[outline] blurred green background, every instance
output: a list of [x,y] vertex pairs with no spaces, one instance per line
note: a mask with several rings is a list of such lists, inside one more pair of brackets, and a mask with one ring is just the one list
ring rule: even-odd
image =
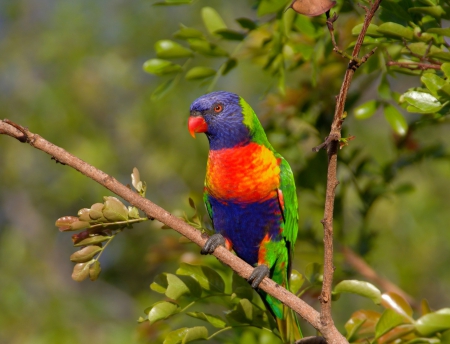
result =
[[[215,7],[229,24],[237,17],[256,18],[251,1],[233,2],[233,7],[223,1],[199,1],[191,6],[156,7],[149,1],[1,0],[0,8],[0,118],[9,118],[127,184],[133,167],[137,167],[148,186],[147,198],[175,214],[189,213],[188,196],[200,205],[208,145],[205,136],[191,139],[186,126],[190,102],[207,91],[205,86],[185,80],[163,99],[152,101],[150,96],[161,80],[142,71],[142,63],[154,56],[153,43],[176,32],[179,22],[202,30],[199,8],[206,5]],[[198,246],[179,243],[179,235],[170,230],[161,230],[158,223],[142,224],[119,235],[101,257],[103,272],[98,281],[77,283],[71,280],[72,266],[68,256],[74,251],[69,234],[60,233],[54,225],[56,219],[65,215],[75,215],[79,209],[100,201],[109,192],[69,167],[57,164],[43,153],[3,135],[0,142],[0,343],[158,343],[160,331],[181,326],[179,321],[151,326],[135,322],[146,307],[162,297],[147,288],[155,276],[163,271],[174,272],[180,261],[209,264],[227,272],[213,257],[200,257]],[[434,310],[449,304],[450,268],[448,196],[450,192],[449,127],[445,121],[436,125],[424,125],[414,132],[415,145],[436,149],[440,153],[427,155],[400,169],[393,168],[388,188],[407,185],[410,191],[394,193],[378,198],[362,221],[360,213],[362,206],[351,172],[355,154],[371,160],[366,178],[361,183],[371,183],[378,170],[406,156],[380,112],[369,120],[357,121],[350,115],[345,125],[345,133],[357,136],[342,153],[339,177],[346,192],[338,187],[337,222],[337,278],[362,278],[343,261],[338,245],[353,245],[379,274],[401,287],[417,301],[426,298]],[[301,273],[310,262],[321,262],[321,220],[324,197],[326,158],[324,153],[314,154],[310,151],[326,134],[333,112],[333,98],[338,92],[345,66],[343,59],[337,58],[318,76],[316,88],[305,88],[292,77],[285,99],[273,94],[265,96],[272,77],[247,59],[226,77],[220,78],[215,88],[236,92],[245,98],[260,116],[276,149],[290,161],[296,174],[300,201],[300,236],[294,265]],[[354,296],[344,296],[335,304],[336,321],[340,329],[353,311],[362,307],[377,309],[370,302]],[[376,96],[376,72],[354,85],[349,106]],[[393,88],[403,91],[419,81],[414,76],[389,80]],[[350,15],[341,25],[343,29],[357,23],[360,17]],[[307,295],[306,300],[317,305],[316,295]],[[360,234],[365,231],[366,248],[362,247]],[[408,113],[407,121],[411,123],[420,119]],[[299,80],[311,76],[296,73]],[[204,60],[212,67],[217,62]]]

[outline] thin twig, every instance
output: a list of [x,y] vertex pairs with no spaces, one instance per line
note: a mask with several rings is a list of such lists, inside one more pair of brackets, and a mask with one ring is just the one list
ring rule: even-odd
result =
[[[327,187],[324,214],[322,222],[324,229],[324,265],[323,284],[320,298],[321,308],[320,315],[321,325],[328,329],[335,327],[331,314],[331,293],[334,270],[333,259],[333,217],[335,194],[335,190],[338,184],[337,177],[337,154],[339,141],[341,138],[341,131],[344,118],[344,111],[347,95],[354,72],[375,52],[373,50],[360,59],[358,56],[360,52],[367,30],[371,21],[382,0],[375,0],[371,5],[370,9],[364,6],[363,7],[366,12],[364,23],[353,50],[341,87],[337,100],[334,117],[331,127],[330,133],[322,144],[314,148],[313,151],[317,151],[326,147],[328,158]],[[334,28],[333,24],[337,18],[335,14],[330,18],[327,12],[327,26],[330,32],[334,50],[343,56],[347,56],[337,45],[334,36]]]
[[[148,216],[161,222],[178,232],[201,247],[205,244],[206,238],[202,236],[201,232],[147,199],[120,183],[116,179],[48,141],[21,126],[10,121],[0,121],[0,134],[4,134],[28,143],[33,147],[45,152],[67,166],[71,167],[100,184],[142,211]],[[258,287],[278,299],[296,312],[316,329],[322,333],[329,344],[341,344],[348,343],[342,335],[334,328],[325,328],[320,321],[320,316],[318,312],[302,300],[282,287],[266,277]],[[220,246],[214,252],[214,256],[234,270],[240,276],[247,279],[254,270],[251,266],[225,248]]]
[[417,58],[421,62],[413,62],[415,61],[408,62],[404,62],[394,61],[390,55],[387,50],[385,52],[389,60],[386,64],[388,66],[395,66],[411,70],[420,70],[422,71],[432,69],[436,70],[440,70],[442,63],[433,59],[428,56],[431,50],[432,45],[434,40],[430,40],[426,49],[423,55],[415,54],[410,48],[405,40],[403,40],[404,47],[408,50],[410,56]]
[[427,70],[431,69],[436,70],[440,70],[442,66],[439,64],[424,63],[418,62],[403,62],[393,61],[389,61],[385,64],[388,66],[396,66],[407,69],[412,70]]

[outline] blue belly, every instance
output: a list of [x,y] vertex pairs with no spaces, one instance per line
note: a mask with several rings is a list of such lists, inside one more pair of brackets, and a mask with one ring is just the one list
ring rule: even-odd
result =
[[272,241],[281,241],[280,226],[282,222],[282,217],[277,197],[266,201],[248,204],[224,203],[210,196],[208,197],[213,213],[213,220],[215,231],[221,234],[231,242],[234,250],[238,256],[254,267],[258,261],[258,251],[261,242],[268,232]]

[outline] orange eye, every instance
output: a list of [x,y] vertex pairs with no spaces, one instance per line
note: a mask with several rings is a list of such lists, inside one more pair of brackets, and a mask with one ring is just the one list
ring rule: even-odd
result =
[[214,111],[217,113],[221,112],[223,110],[223,106],[220,104],[218,104],[214,107]]

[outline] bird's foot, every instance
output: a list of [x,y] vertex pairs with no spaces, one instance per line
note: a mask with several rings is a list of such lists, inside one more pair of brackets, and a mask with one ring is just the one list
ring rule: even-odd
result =
[[254,268],[253,272],[252,273],[248,279],[248,281],[254,289],[258,288],[260,284],[264,278],[269,276],[270,272],[269,268],[267,265],[261,264]]
[[224,237],[220,234],[216,233],[218,234],[214,234],[208,238],[205,244],[201,250],[201,254],[204,255],[208,254],[212,254],[218,246],[222,246],[226,247],[226,241]]

